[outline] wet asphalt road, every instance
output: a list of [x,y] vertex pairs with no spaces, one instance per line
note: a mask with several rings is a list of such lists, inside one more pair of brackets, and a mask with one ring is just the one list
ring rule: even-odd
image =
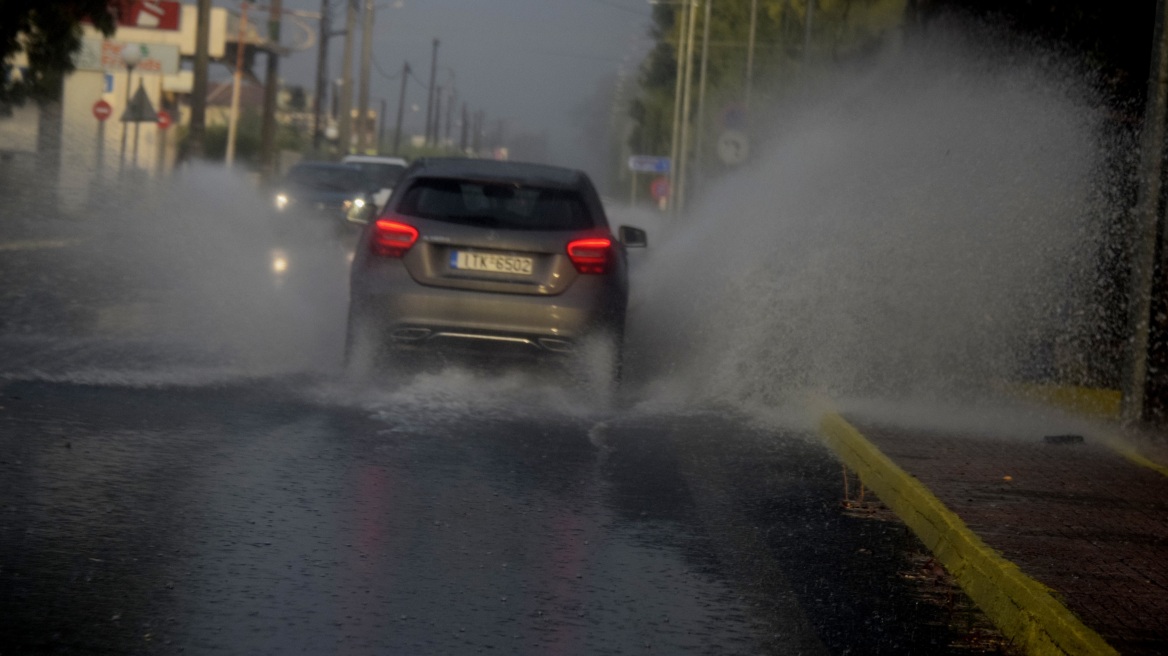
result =
[[[319,363],[337,360],[344,290],[335,248],[300,249],[262,232],[218,242],[174,222],[157,227],[60,223],[0,237],[0,338],[0,654],[777,654],[924,654],[977,652],[951,593],[920,577],[920,547],[898,522],[843,512],[840,467],[799,421],[755,422],[724,409],[641,405],[636,381],[602,400],[586,385],[522,373],[469,373],[456,368],[392,382],[352,380]],[[297,276],[273,281],[267,267],[273,244],[289,249]]]
[[661,653],[937,653],[954,638],[941,609],[920,603],[900,573],[911,541],[897,525],[843,515],[839,509],[839,469],[820,447],[798,435],[777,435],[719,415],[613,417],[605,421],[551,414],[378,412],[327,404],[307,397],[302,382],[204,388],[146,389],[15,381],[4,386],[0,426],[0,653],[348,653],[437,654],[494,652],[540,654]]

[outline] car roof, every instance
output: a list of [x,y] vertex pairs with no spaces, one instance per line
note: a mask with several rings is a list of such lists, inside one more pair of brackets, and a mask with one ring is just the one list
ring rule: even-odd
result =
[[458,178],[571,188],[578,188],[582,186],[587,177],[582,171],[549,165],[484,159],[454,158],[423,158],[414,161],[409,171],[409,175],[420,177]]
[[310,168],[331,169],[351,171],[355,171],[360,172],[360,169],[350,164],[329,162],[325,161],[302,161],[293,165],[291,169],[300,168]]
[[407,166],[408,162],[404,158],[381,156],[357,155],[348,155],[342,159],[342,163],[374,163],[391,164],[403,166]]

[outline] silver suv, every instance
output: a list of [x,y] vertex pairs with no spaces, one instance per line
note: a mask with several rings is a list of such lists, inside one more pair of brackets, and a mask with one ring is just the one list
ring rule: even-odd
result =
[[645,247],[645,231],[623,225],[614,237],[596,190],[584,172],[542,165],[467,159],[425,159],[414,163],[402,177],[386,208],[362,230],[351,267],[350,304],[345,354],[347,364],[385,364],[404,354],[429,352],[532,356],[573,354],[589,342],[603,341],[618,377],[628,294],[626,247]]

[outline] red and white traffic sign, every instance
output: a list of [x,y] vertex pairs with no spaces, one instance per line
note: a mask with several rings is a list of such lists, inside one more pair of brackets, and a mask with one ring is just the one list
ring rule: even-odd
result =
[[668,177],[661,176],[654,179],[650,185],[650,192],[653,198],[658,201],[668,197],[670,193],[670,186]]
[[99,99],[94,104],[92,108],[93,114],[98,121],[106,121],[112,114],[113,108],[108,102],[103,99]]
[[171,116],[167,110],[163,109],[159,109],[157,113],[157,127],[164,130],[171,126],[173,121]]

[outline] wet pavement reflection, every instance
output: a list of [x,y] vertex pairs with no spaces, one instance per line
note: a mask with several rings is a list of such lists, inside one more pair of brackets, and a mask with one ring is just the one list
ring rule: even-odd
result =
[[134,388],[15,381],[4,386],[0,426],[0,564],[0,611],[6,618],[0,642],[15,653],[334,653],[630,653],[941,653],[958,637],[941,610],[920,604],[899,572],[911,539],[896,525],[850,518],[838,511],[837,469],[822,449],[799,434],[774,434],[722,415],[573,417],[560,414],[399,416],[322,402],[319,381],[269,382],[214,387]]

